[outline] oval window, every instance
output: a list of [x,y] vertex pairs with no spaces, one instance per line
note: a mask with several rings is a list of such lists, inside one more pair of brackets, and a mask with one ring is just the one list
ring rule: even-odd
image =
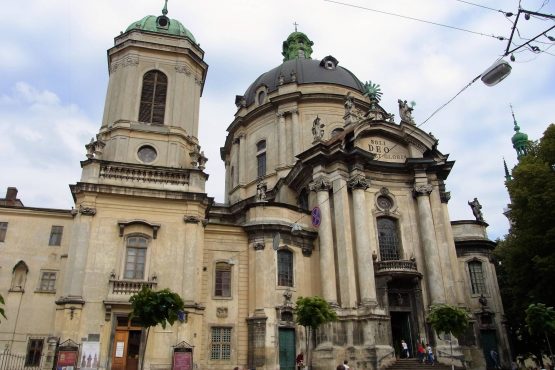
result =
[[157,153],[155,149],[151,146],[149,145],[145,145],[141,147],[140,147],[138,151],[138,156],[141,161],[145,163],[150,163],[154,161],[157,157]]

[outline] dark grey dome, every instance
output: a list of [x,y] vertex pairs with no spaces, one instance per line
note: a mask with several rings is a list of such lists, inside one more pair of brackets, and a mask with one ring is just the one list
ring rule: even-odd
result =
[[337,60],[330,55],[321,60],[306,59],[301,57],[286,61],[279,66],[259,76],[249,87],[246,91],[243,98],[245,106],[250,106],[255,100],[255,96],[258,88],[262,85],[267,86],[267,94],[276,90],[280,84],[284,84],[296,81],[299,84],[310,84],[319,83],[340,85],[354,89],[364,93],[363,83],[350,71],[337,65]]

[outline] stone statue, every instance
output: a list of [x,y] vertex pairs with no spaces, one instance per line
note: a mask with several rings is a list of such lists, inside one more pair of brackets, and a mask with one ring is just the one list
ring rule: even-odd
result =
[[317,116],[315,120],[313,121],[312,132],[314,139],[315,142],[321,140],[323,136],[324,132],[323,128],[326,126],[322,123],[321,124],[321,119]]
[[482,207],[477,198],[473,198],[475,199],[471,202],[469,200],[468,205],[471,207],[473,214],[477,221],[481,221],[484,222],[483,216],[481,210]]
[[402,101],[401,99],[398,99],[399,109],[399,113],[401,120],[408,123],[415,124],[414,120],[412,116],[413,107],[412,107],[408,105],[406,100]]
[[266,198],[267,184],[263,181],[259,180],[259,181],[257,184],[256,197],[256,201],[261,202],[266,202]]
[[354,102],[350,92],[348,92],[345,98],[345,104],[344,102],[345,110],[345,116],[346,116],[353,113],[354,106]]

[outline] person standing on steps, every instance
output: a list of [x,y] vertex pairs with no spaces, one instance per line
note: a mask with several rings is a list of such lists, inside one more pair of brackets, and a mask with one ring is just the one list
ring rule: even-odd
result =
[[401,342],[402,351],[401,358],[409,358],[410,356],[407,343],[403,340]]

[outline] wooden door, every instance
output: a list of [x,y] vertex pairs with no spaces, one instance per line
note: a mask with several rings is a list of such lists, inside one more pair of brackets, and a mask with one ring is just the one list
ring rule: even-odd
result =
[[295,370],[295,360],[296,356],[295,351],[295,333],[294,329],[279,328],[279,354],[280,370]]
[[127,352],[129,332],[126,330],[116,330],[114,340],[112,351],[112,363],[111,370],[126,370],[126,366]]

